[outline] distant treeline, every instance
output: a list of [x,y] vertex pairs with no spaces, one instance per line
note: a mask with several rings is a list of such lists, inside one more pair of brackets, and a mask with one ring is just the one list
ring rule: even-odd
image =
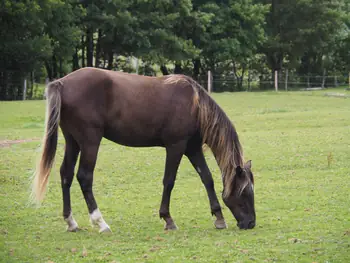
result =
[[119,70],[147,75],[178,73],[188,74],[198,80],[211,69],[213,76],[229,76],[235,79],[235,86],[228,90],[241,90],[243,77],[273,78],[273,72],[287,69],[291,73],[303,75],[346,75],[350,70],[350,0],[202,0],[17,0],[3,0],[0,4],[0,100],[8,100],[17,99],[22,96],[24,79],[28,79],[28,83],[41,82],[61,77],[70,72],[79,68],[88,66]]

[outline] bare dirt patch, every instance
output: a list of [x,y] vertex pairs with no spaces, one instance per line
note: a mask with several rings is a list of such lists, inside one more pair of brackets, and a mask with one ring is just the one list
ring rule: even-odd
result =
[[10,140],[0,140],[0,148],[9,147],[14,144],[24,143],[28,142],[39,141],[41,140],[38,138],[31,138],[29,139]]

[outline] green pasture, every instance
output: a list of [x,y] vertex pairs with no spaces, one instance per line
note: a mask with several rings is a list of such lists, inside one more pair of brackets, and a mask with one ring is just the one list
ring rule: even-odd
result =
[[[253,230],[239,230],[233,217],[225,206],[223,210],[229,229],[215,230],[205,189],[195,171],[184,157],[180,167],[171,202],[171,213],[180,230],[172,232],[165,232],[158,213],[161,198],[165,151],[161,148],[127,148],[104,140],[101,147],[95,172],[94,191],[100,210],[113,232],[109,234],[99,234],[98,230],[90,226],[87,208],[76,179],[71,189],[73,214],[82,230],[76,233],[68,233],[62,217],[62,206],[59,170],[64,148],[64,140],[60,134],[56,163],[50,178],[48,193],[41,207],[37,209],[29,203],[30,181],[40,149],[40,139],[44,130],[45,101],[0,102],[0,262],[213,262],[350,262],[350,98],[327,97],[323,94],[330,91],[284,92],[225,93],[212,95],[236,126],[247,160],[252,159],[255,181],[257,225]],[[216,190],[222,205],[221,196],[222,186],[220,172],[210,151],[206,155],[216,183]],[[340,88],[337,92],[350,93]]]

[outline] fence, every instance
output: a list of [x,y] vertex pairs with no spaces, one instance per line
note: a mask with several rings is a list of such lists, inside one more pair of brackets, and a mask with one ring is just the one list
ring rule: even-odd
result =
[[277,84],[279,89],[289,90],[302,89],[310,89],[317,88],[321,89],[326,88],[333,88],[341,86],[350,85],[350,73],[345,75],[309,75],[289,74],[288,70],[284,70],[286,71],[276,72],[278,81]]
[[275,72],[274,74],[253,74],[241,77],[232,75],[213,75],[209,70],[208,75],[199,77],[198,80],[203,87],[207,87],[208,91],[220,92],[227,91],[256,91],[273,90],[277,91],[286,90],[303,90],[314,89],[335,88],[341,86],[350,86],[350,73],[346,75],[325,75],[321,76],[315,75],[303,75],[294,73],[290,74],[287,69],[286,71]]
[[29,74],[25,74],[19,71],[0,71],[0,100],[15,100],[38,99],[42,99],[44,95],[44,91],[43,84],[36,83],[34,73]]
[[[318,89],[331,88],[350,85],[350,75],[325,75],[321,76],[315,75],[301,75],[294,72],[289,73],[287,69],[273,74],[262,74],[258,72],[252,72],[243,76],[238,76],[231,74],[222,75],[213,74],[209,71],[207,75],[198,76],[197,81],[211,92],[221,92],[226,91],[230,92],[237,91],[253,91],[276,90],[276,91],[287,90]],[[28,74],[24,74],[18,71],[0,71],[0,100],[14,100],[37,99],[44,99],[44,84],[40,84],[36,83],[34,73]]]

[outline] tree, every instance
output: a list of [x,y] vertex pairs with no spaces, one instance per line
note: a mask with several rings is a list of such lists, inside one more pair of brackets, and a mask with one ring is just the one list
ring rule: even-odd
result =
[[258,47],[264,40],[264,31],[262,26],[264,21],[267,8],[261,4],[255,4],[250,0],[246,0],[236,1],[230,0],[228,1],[207,1],[203,4],[199,6],[200,10],[212,15],[205,35],[201,37],[201,41],[199,43],[199,47],[202,51],[201,55],[207,68],[214,72],[214,74],[221,73],[228,74],[233,73],[236,78],[237,89],[242,89],[242,78],[246,71],[250,61],[254,56]]
[[80,37],[82,32],[78,25],[83,15],[81,7],[73,4],[74,2],[70,0],[66,1],[60,0],[48,1],[41,1],[41,16],[45,24],[45,32],[50,38],[50,40],[52,51],[51,57],[45,60],[45,65],[49,79],[61,77],[67,73],[63,70],[63,65],[66,60],[70,60],[76,52],[76,47],[79,43]]
[[[267,72],[286,68],[304,75],[337,74],[349,71],[350,32],[349,27],[350,0],[278,0],[181,0],[175,1],[151,0],[49,0],[17,1],[3,0],[0,5],[0,99],[13,99],[21,97],[23,78],[35,71],[46,71],[50,79],[58,78],[73,70],[87,66],[133,71],[132,56],[142,60],[140,73],[152,75],[157,68],[164,74],[175,73],[182,73],[193,76],[197,80],[209,70],[213,71],[214,77],[229,76],[234,79],[234,83],[215,85],[215,90],[242,90],[244,77],[253,75],[261,77]],[[323,76],[322,85],[326,82]]]
[[136,45],[137,47],[132,54],[154,63],[160,64],[163,74],[168,74],[169,72],[165,65],[168,61],[175,62],[176,73],[180,73],[181,69],[180,65],[181,61],[191,59],[199,53],[193,44],[192,40],[183,32],[187,31],[186,21],[191,21],[191,17],[192,5],[190,0],[185,0],[177,1],[175,4],[170,1],[152,0],[150,1],[134,1],[134,5],[131,7],[132,13],[137,19],[136,33],[137,39]]
[[[342,1],[314,0],[297,0],[292,3],[287,0],[258,0],[258,2],[270,5],[270,10],[266,18],[266,22],[265,31],[267,35],[267,40],[260,50],[266,55],[268,64],[272,71],[279,70],[287,63],[291,67],[297,67],[301,58],[303,63],[302,72],[306,73],[310,72],[313,63],[320,63],[323,51],[327,49],[327,45],[331,43],[341,23],[341,12],[340,8]],[[314,51],[317,51],[317,56]]]
[[0,86],[0,99],[3,100],[18,98],[22,96],[22,84],[23,78],[37,66],[37,65],[50,56],[51,51],[50,40],[48,35],[44,33],[45,24],[42,20],[40,15],[42,10],[38,1],[14,1],[6,0],[1,2],[0,7],[0,59],[0,77],[1,81]]

